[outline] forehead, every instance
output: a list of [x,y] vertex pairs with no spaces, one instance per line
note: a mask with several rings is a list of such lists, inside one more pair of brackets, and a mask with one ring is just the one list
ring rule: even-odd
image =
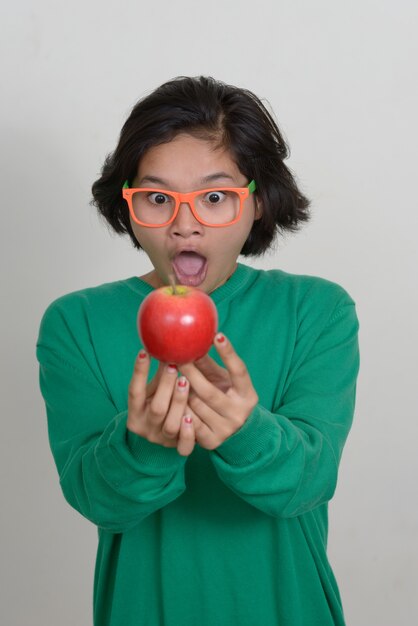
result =
[[229,148],[221,147],[214,141],[199,138],[186,134],[180,134],[168,142],[151,147],[142,157],[138,166],[137,177],[141,178],[147,176],[165,178],[174,180],[179,179],[198,180],[218,172],[222,171],[235,178],[243,178]]

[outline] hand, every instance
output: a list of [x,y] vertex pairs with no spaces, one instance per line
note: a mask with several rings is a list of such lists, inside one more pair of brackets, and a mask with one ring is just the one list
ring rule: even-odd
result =
[[142,349],[136,360],[133,375],[129,384],[128,399],[128,411],[127,428],[151,442],[167,447],[177,447],[178,453],[183,456],[188,456],[193,451],[195,443],[195,434],[192,416],[187,411],[187,404],[189,392],[189,383],[185,377],[177,378],[177,368],[160,362],[157,373],[147,386],[147,381],[150,362],[149,355]]
[[[216,363],[216,361],[207,354],[194,362],[194,364],[200,372],[204,375],[206,379],[222,391],[226,393],[232,386],[231,376],[227,370]],[[189,394],[194,394],[193,390],[190,390]]]
[[240,428],[245,422],[258,402],[258,396],[254,388],[245,364],[235,352],[230,342],[222,335],[217,335],[214,342],[218,353],[226,366],[226,370],[217,364],[208,356],[198,361],[180,366],[181,373],[188,377],[191,388],[188,401],[194,415],[196,440],[201,447],[211,450],[215,449]]

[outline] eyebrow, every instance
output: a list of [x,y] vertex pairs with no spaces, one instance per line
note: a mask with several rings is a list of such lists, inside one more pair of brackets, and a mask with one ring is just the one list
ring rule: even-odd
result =
[[[216,172],[207,176],[206,176],[201,179],[201,183],[204,184],[215,182],[220,179],[227,179],[235,182],[234,177],[229,174],[225,172]],[[145,176],[141,178],[138,184],[140,187],[143,186],[144,182],[159,185],[169,189],[169,183],[165,180],[158,177],[153,176],[149,175],[145,175]]]
[[229,174],[225,172],[217,172],[215,173],[207,176],[200,180],[203,184],[215,181],[219,179],[228,179],[234,181],[234,177]]
[[139,183],[138,184],[140,188],[142,186],[144,182],[155,184],[168,187],[167,186],[169,185],[164,180],[154,176],[146,175],[140,179]]

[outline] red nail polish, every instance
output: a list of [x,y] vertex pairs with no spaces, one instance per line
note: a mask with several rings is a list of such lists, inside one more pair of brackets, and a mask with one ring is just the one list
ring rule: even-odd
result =
[[187,379],[184,377],[182,377],[178,379],[178,383],[177,383],[179,387],[184,388],[187,386]]
[[185,416],[184,418],[184,422],[189,425],[192,424],[193,419],[192,418],[191,416]]
[[225,336],[221,334],[218,334],[216,337],[217,342],[220,343],[224,343],[225,341]]
[[142,359],[146,358],[147,354],[144,350],[141,350],[139,353],[139,359],[144,360]]

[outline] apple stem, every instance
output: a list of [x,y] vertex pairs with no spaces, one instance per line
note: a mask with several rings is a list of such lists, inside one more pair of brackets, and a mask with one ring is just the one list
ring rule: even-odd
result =
[[175,295],[177,295],[176,284],[175,278],[174,274],[170,274],[169,276],[170,284],[172,288],[174,296]]

